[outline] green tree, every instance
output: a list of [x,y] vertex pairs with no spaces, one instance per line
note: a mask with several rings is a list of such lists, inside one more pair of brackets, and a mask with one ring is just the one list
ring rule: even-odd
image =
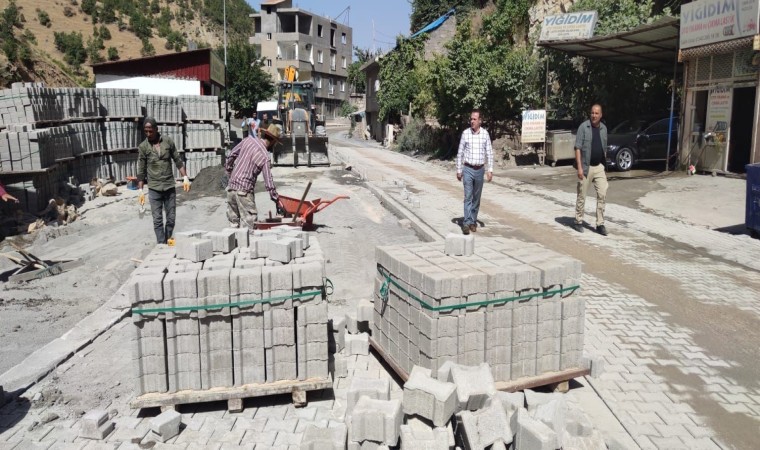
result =
[[81,6],[80,4],[81,9],[84,13],[88,15],[92,15],[95,11],[97,6],[96,1],[97,0],[81,0]]
[[155,49],[155,48],[148,38],[143,38],[142,41],[141,56],[145,57],[149,56],[153,56],[156,54]]
[[[234,40],[228,46],[227,88],[223,96],[234,110],[254,109],[259,101],[267,100],[275,94],[275,88],[271,76],[262,69],[259,58],[253,47],[242,40]],[[221,53],[223,49],[217,49],[217,53]]]
[[347,77],[349,85],[353,87],[353,92],[362,94],[366,92],[366,74],[360,69],[363,65],[374,57],[370,49],[362,49],[356,46],[353,46],[355,61],[350,64],[348,68],[348,77]]
[[86,48],[87,56],[91,64],[95,64],[105,61],[100,52],[103,46],[103,41],[98,37],[93,36],[93,37],[88,38]]
[[54,42],[57,49],[64,54],[64,61],[72,67],[78,68],[86,61],[87,55],[83,40],[82,34],[73,32],[68,33],[62,32],[54,32]]
[[51,20],[48,13],[45,11],[38,9],[37,10],[37,15],[39,23],[44,26],[48,28],[50,28],[52,24],[51,25]]
[[422,58],[423,44],[423,39],[405,40],[398,38],[396,48],[380,60],[380,73],[381,87],[378,93],[379,113],[380,120],[384,120],[392,115],[397,115],[409,111],[409,106],[417,94],[420,86],[415,76],[415,68],[417,64],[425,64]]
[[107,50],[107,57],[109,61],[116,61],[120,59],[118,52],[118,50],[114,47],[109,47]]
[[151,20],[147,17],[139,10],[134,10],[130,16],[130,20],[129,29],[139,38],[144,41],[151,37],[152,37],[152,24]]
[[103,40],[110,40],[112,37],[110,32],[108,28],[104,25],[102,25],[99,30],[99,37]]

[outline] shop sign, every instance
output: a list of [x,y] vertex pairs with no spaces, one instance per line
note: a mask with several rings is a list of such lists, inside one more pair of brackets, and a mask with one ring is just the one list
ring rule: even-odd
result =
[[546,41],[556,41],[586,39],[593,37],[594,31],[598,16],[597,11],[587,11],[583,12],[578,12],[548,16],[543,20],[539,42]]
[[754,35],[758,33],[758,0],[699,0],[681,5],[680,37],[680,49],[710,44]]
[[714,133],[716,142],[724,143],[730,117],[732,98],[731,88],[728,86],[716,86],[710,89],[709,93],[707,109],[707,122],[706,131]]
[[212,51],[210,54],[210,79],[215,82],[222,86],[225,86],[225,71],[224,62]]
[[527,110],[522,112],[521,142],[525,144],[530,143],[541,143],[545,142],[546,136],[546,110]]

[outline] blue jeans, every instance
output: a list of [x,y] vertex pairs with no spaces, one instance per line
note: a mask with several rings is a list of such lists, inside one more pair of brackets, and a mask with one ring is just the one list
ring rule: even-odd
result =
[[[168,238],[172,237],[175,224],[176,214],[176,192],[175,187],[165,191],[148,190],[154,229],[158,244],[165,244]],[[164,208],[166,211],[166,222],[164,226]]]
[[462,180],[464,188],[464,208],[463,225],[468,225],[477,224],[477,218],[480,205],[480,201],[484,180],[485,166],[477,170],[467,166],[463,166],[462,173]]

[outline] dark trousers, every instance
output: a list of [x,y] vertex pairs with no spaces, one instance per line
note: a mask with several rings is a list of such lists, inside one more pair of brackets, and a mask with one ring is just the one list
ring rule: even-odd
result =
[[[168,238],[172,237],[176,216],[176,192],[175,187],[165,191],[158,191],[149,189],[149,200],[152,214],[154,229],[158,244],[165,244]],[[164,226],[164,209],[166,213],[166,221]]]

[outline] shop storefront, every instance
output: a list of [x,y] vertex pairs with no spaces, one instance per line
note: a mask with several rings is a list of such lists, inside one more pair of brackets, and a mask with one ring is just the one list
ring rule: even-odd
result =
[[760,162],[760,96],[757,89],[760,84],[760,36],[758,32],[759,13],[758,0],[699,0],[681,6],[680,45],[679,59],[684,63],[683,129],[680,158],[682,165],[695,165],[698,171],[724,173],[743,173],[746,164]]

